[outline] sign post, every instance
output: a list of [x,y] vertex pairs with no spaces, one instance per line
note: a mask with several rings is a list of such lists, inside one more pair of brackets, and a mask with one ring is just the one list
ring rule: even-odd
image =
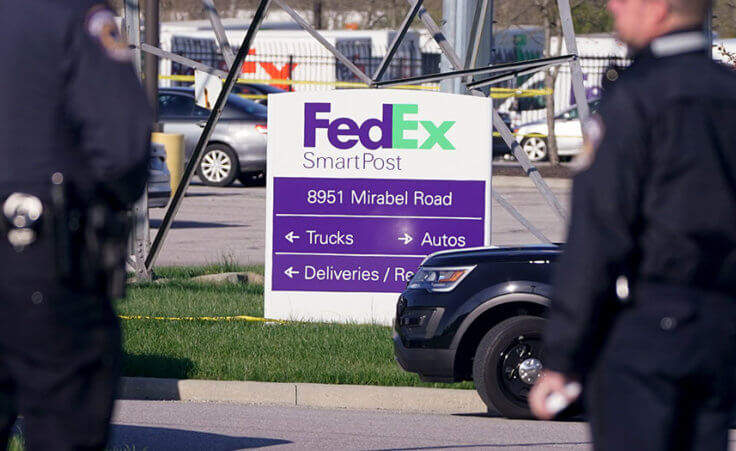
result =
[[485,98],[437,93],[423,93],[401,90],[348,90],[319,93],[314,92],[282,94],[269,97],[265,307],[265,317],[290,320],[333,321],[391,324],[397,297],[426,256],[437,251],[489,245],[490,240],[491,102]]

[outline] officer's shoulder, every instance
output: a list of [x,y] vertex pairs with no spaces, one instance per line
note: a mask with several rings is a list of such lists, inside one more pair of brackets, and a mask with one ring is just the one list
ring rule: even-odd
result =
[[601,102],[599,111],[604,119],[610,119],[617,122],[633,120],[634,121],[640,120],[649,108],[646,108],[647,98],[651,92],[651,86],[646,71],[643,71],[633,66],[626,70],[614,84],[608,89]]
[[717,78],[718,82],[729,85],[730,87],[729,92],[733,93],[736,89],[736,68],[736,64],[732,63],[725,63],[713,61],[712,66],[710,70],[715,78]]
[[666,102],[675,102],[683,98],[706,98],[721,102],[736,102],[736,72],[722,64],[705,55],[688,54],[675,58],[671,58],[666,61],[657,69],[659,73],[661,98]]
[[670,93],[674,91],[674,86],[679,85],[677,71],[672,66],[673,60],[668,61],[654,60],[648,60],[642,63],[634,63],[625,71],[614,85],[608,97],[610,109],[617,111],[616,120],[632,122],[633,121],[648,121],[656,117],[670,100]]

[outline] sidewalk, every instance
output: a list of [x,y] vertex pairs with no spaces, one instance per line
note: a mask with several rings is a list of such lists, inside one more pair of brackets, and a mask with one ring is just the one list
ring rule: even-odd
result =
[[122,381],[119,398],[129,400],[206,401],[226,402],[244,404],[281,405],[309,407],[382,410],[409,412],[454,414],[465,413],[484,413],[489,411],[475,390],[441,389],[414,387],[400,387],[337,385],[298,383],[277,383],[242,381],[222,381],[188,380],[124,377]]
[[[500,188],[523,188],[536,189],[536,187],[531,179],[525,176],[500,176],[492,176],[492,186],[497,189]],[[551,189],[568,190],[572,187],[572,179],[558,178],[544,178],[544,180]]]

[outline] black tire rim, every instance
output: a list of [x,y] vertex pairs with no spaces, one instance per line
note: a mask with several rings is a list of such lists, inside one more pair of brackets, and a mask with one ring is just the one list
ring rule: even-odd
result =
[[522,381],[519,374],[519,367],[521,363],[528,359],[532,358],[537,359],[542,363],[542,345],[541,334],[537,333],[521,335],[514,338],[501,354],[497,366],[497,374],[502,390],[510,400],[520,405],[526,406],[528,401],[528,395],[532,386]]

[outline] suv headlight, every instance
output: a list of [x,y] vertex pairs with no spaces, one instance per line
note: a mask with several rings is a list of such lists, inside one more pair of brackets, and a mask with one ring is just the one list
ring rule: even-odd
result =
[[466,266],[464,267],[422,267],[412,278],[408,286],[409,289],[425,289],[430,292],[449,292],[455,289],[462,281],[476,266]]

